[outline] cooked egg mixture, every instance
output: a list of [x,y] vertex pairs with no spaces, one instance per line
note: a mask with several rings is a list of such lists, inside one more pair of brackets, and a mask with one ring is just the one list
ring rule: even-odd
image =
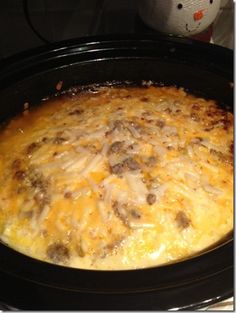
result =
[[214,244],[232,230],[233,223],[233,117],[231,113],[221,110],[214,102],[192,96],[181,89],[166,87],[145,86],[147,88],[125,87],[102,87],[88,91],[71,90],[64,95],[50,100],[35,109],[29,110],[26,104],[24,113],[15,118],[0,133],[0,239],[11,247],[25,254],[45,261],[78,268],[109,270],[139,268],[154,266],[188,257]]

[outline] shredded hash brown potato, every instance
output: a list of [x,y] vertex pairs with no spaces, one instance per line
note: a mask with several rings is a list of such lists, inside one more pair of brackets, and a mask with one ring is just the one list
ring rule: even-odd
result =
[[91,90],[72,89],[60,97],[56,97],[33,109],[26,107],[27,111],[13,119],[0,133],[0,239],[11,247],[25,254],[49,262],[79,268],[109,270],[143,268],[181,260],[207,248],[219,241],[233,229],[233,117],[231,113],[222,110],[212,101],[190,95],[181,88],[146,86],[142,87],[101,87]]

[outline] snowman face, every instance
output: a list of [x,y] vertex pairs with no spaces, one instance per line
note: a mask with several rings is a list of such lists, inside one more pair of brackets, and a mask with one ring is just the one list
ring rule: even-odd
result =
[[215,19],[220,7],[220,0],[143,0],[140,6],[140,14],[146,23],[157,30],[167,33],[171,33],[177,35],[190,36],[201,32],[209,26]]

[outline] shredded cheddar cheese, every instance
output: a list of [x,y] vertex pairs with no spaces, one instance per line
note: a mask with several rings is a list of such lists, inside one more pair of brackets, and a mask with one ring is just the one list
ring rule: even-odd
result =
[[32,110],[27,104],[27,114],[22,114],[14,118],[0,133],[0,239],[11,247],[27,255],[49,262],[80,268],[108,270],[139,268],[155,266],[189,257],[215,244],[233,229],[233,115],[221,109],[212,101],[190,95],[183,90],[172,87],[147,86],[143,87],[100,87],[92,91],[78,90],[72,95],[69,91],[60,97],[56,97]]

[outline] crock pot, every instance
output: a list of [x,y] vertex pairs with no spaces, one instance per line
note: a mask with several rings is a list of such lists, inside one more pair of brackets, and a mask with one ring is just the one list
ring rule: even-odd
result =
[[[136,84],[150,80],[159,84],[183,87],[190,92],[198,96],[214,99],[227,110],[233,110],[233,52],[225,48],[181,38],[158,36],[119,35],[104,37],[92,37],[53,44],[11,57],[0,64],[0,121],[3,122],[21,111],[25,102],[35,105],[45,98],[57,92],[56,86],[59,81],[63,81],[62,90],[78,85],[112,83],[124,83],[128,81]],[[82,270],[55,265],[40,261],[24,255],[0,242],[0,278],[1,282],[0,301],[18,309],[29,310],[186,310],[197,309],[227,298],[233,295],[233,236],[232,234],[219,244],[193,257],[171,264],[144,269],[115,271]]]

